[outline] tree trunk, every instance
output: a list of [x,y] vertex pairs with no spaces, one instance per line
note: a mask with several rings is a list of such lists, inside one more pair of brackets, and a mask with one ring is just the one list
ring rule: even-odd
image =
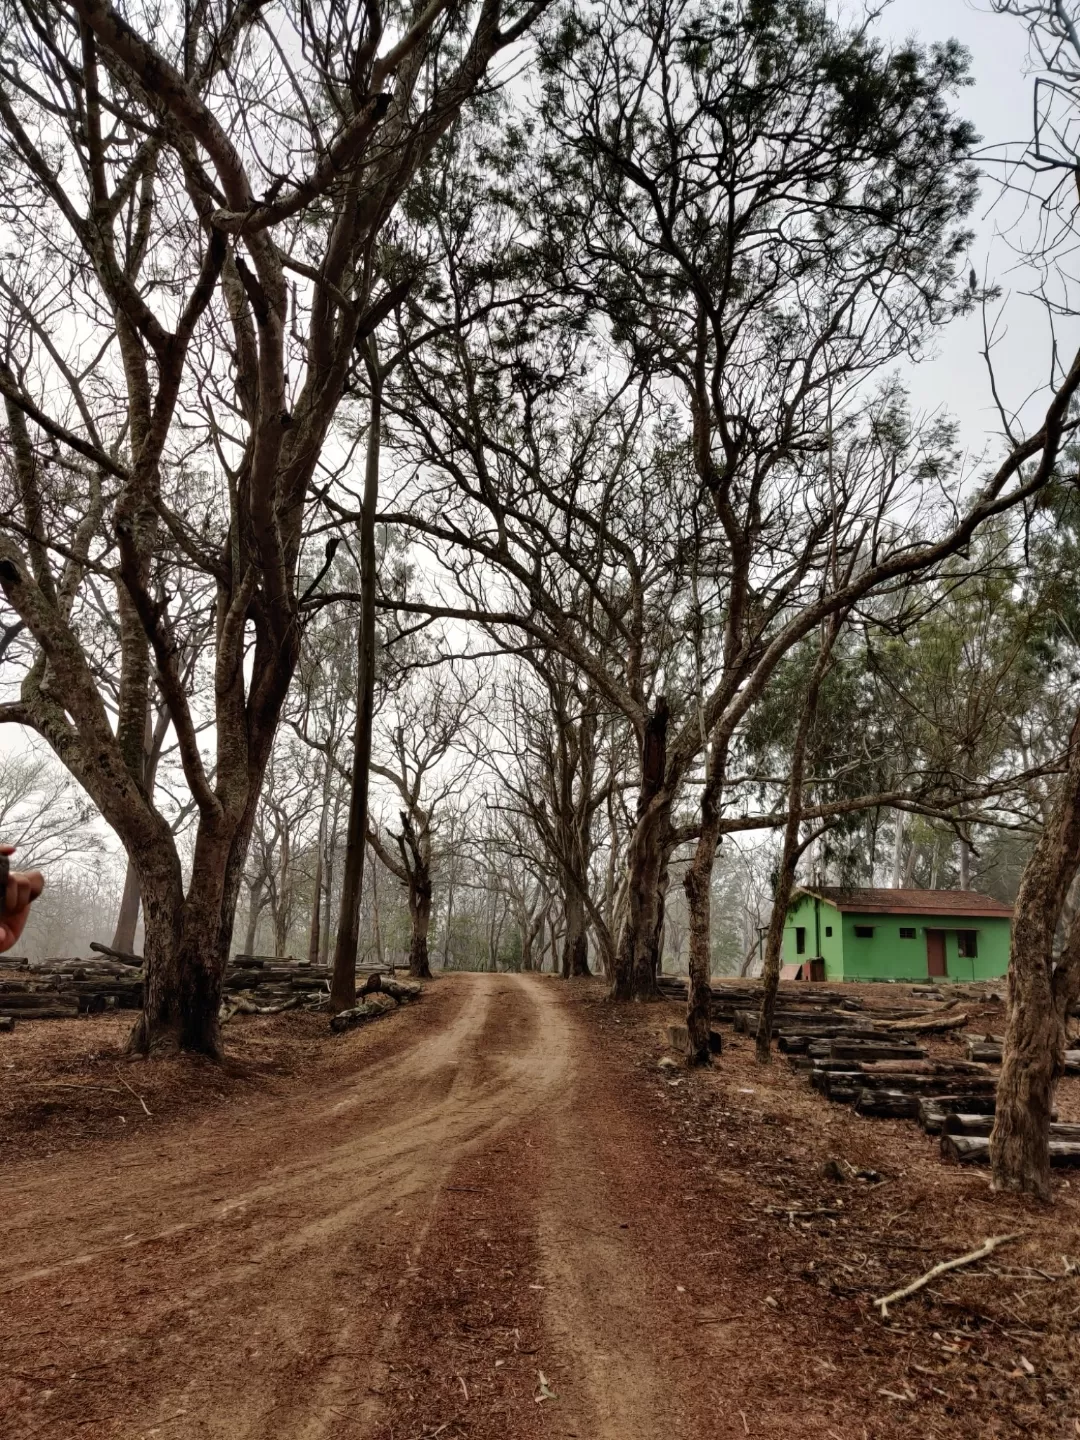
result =
[[657,886],[657,901],[651,948],[651,967],[653,976],[657,977],[662,974],[666,934],[665,922],[666,918],[666,899],[670,882],[670,847],[665,845]]
[[324,883],[322,937],[320,948],[320,956],[322,963],[328,963],[330,955],[334,865],[338,831],[338,822],[340,807],[341,791],[339,787],[335,792],[331,821],[324,853]]
[[1080,921],[1074,918],[1066,944],[1056,966],[1053,951],[1055,936],[1080,860],[1080,713],[1070,736],[1067,771],[1051,813],[1023,874],[1014,911],[1009,970],[1008,1003],[1002,1062],[990,1151],[994,1188],[1050,1197],[1049,1127],[1055,1087],[1064,1067],[1067,1014],[1076,997],[1080,967]]
[[185,895],[178,857],[170,834],[157,846],[147,846],[138,855],[139,880],[144,909],[146,981],[143,1012],[129,1039],[129,1050],[147,1053],[179,1049],[222,1058],[219,1016],[223,978],[231,946],[233,920],[257,793],[253,790],[247,810],[238,824],[200,825],[196,838],[191,878]]
[[902,867],[903,859],[903,846],[905,830],[905,815],[903,811],[894,810],[895,822],[891,885],[893,889],[900,888],[903,871]]
[[661,696],[646,726],[642,744],[642,780],[637,806],[637,822],[627,845],[627,908],[614,960],[611,994],[615,1000],[650,1000],[656,997],[657,925],[662,922],[661,880],[667,858],[672,797],[664,787],[666,760],[666,732],[669,713],[666,697]]
[[323,849],[320,837],[317,847],[312,908],[309,929],[308,952],[307,958],[310,965],[318,966],[321,934],[321,904]]
[[375,586],[376,574],[375,519],[378,497],[382,385],[374,336],[369,337],[367,364],[371,394],[360,538],[361,612],[358,634],[358,711],[354,737],[350,799],[340,913],[335,949],[331,1001],[336,1010],[351,1008],[356,1004],[356,971],[361,902],[368,827],[368,796],[374,705],[375,653]]
[[588,940],[584,907],[579,891],[573,883],[568,881],[564,887],[564,914],[566,931],[563,942],[562,975],[564,979],[587,977],[591,974],[588,963]]
[[[378,868],[373,858],[371,873],[373,932],[376,951],[376,960],[380,970],[383,966],[384,956],[381,928],[381,920],[377,888],[377,880]],[[391,963],[391,969],[395,968]]]
[[451,930],[455,892],[456,860],[454,865],[450,867],[447,889],[447,903],[445,927],[442,949],[442,967],[445,971],[449,966]]
[[140,908],[140,888],[136,869],[129,858],[126,866],[125,883],[116,926],[111,943],[112,948],[127,953],[133,953]]
[[252,885],[249,892],[249,908],[246,933],[243,953],[249,955],[255,952],[257,929],[263,903],[263,886],[261,880]]
[[830,663],[833,647],[843,618],[838,614],[831,618],[821,640],[819,653],[809,679],[792,752],[787,816],[779,870],[767,935],[763,971],[763,994],[756,1039],[756,1059],[760,1065],[770,1062],[774,1012],[781,968],[783,930],[794,885],[796,867],[803,848],[799,838],[802,824],[804,775],[807,749],[816,714],[821,685]]
[[322,801],[316,847],[316,863],[314,880],[312,912],[309,930],[308,963],[314,966],[319,964],[321,949],[322,917],[322,891],[324,860],[329,813],[332,769],[328,756],[324,761],[324,771]]
[[409,959],[409,973],[412,978],[431,979],[428,948],[432,893],[430,881],[423,875],[410,881],[409,902],[411,922],[411,935]]
[[728,735],[717,735],[709,755],[701,809],[701,826],[693,857],[683,880],[689,911],[689,971],[686,1021],[687,1031],[686,1061],[692,1066],[707,1067],[712,1063],[710,1044],[711,1022],[711,889],[716,850],[720,839],[721,803],[729,740]]
[[959,888],[964,891],[970,890],[970,846],[965,836],[960,836],[959,841]]

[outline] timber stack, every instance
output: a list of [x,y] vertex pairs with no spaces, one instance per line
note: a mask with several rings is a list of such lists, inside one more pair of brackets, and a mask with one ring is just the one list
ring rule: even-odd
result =
[[[90,959],[59,957],[32,961],[25,958],[0,957],[0,1032],[10,1030],[16,1020],[61,1019],[113,1010],[139,1010],[143,1004],[143,958],[92,941]],[[329,1010],[330,969],[295,959],[237,954],[229,963],[223,982],[222,1020],[236,1014],[271,1014],[290,1009]],[[399,982],[387,978],[382,984],[388,997]],[[358,973],[371,976],[378,972],[364,966]]]
[[[911,987],[908,1005],[871,1005],[859,997],[842,995],[840,986],[781,984],[774,1013],[773,1037],[795,1071],[804,1075],[827,1101],[847,1105],[866,1118],[914,1120],[930,1136],[939,1137],[942,1158],[950,1163],[987,1165],[1003,1042],[997,1034],[956,1034],[970,1020],[964,1004],[997,997],[981,987]],[[762,992],[761,983],[720,984],[713,983],[713,1021],[731,1024],[737,1032],[756,1035]],[[1051,1163],[1056,1166],[1080,1166],[1080,1125],[1055,1123],[1050,1136]],[[931,1056],[922,1040],[951,1036],[964,1045],[963,1058]],[[686,981],[678,977],[660,977],[660,992],[672,999],[686,999]],[[1065,1074],[1080,1075],[1079,1048],[1066,1053]],[[683,1029],[669,1026],[669,1042],[679,1050]]]

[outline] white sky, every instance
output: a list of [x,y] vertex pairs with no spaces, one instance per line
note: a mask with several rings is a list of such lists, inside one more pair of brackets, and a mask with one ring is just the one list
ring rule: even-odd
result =
[[[1027,36],[1015,18],[994,14],[987,0],[894,0],[879,21],[884,33],[898,39],[914,37],[923,43],[957,38],[971,53],[974,84],[962,91],[956,107],[975,124],[985,147],[1027,143],[1032,131],[1033,74],[1029,73]],[[1000,202],[999,168],[989,163],[971,228],[977,232],[970,259],[982,283],[984,275],[1003,289],[1003,339],[994,352],[995,365],[1005,402],[1017,409],[1047,376],[1048,332],[1042,307],[1023,293],[1032,280],[1000,233],[1015,210],[1014,204]],[[979,313],[954,321],[940,336],[936,356],[915,367],[908,379],[916,410],[948,409],[961,421],[961,442],[971,452],[976,452],[1001,429],[992,402],[986,367],[980,353],[983,343],[982,317]],[[1076,344],[1080,327],[1074,321],[1059,328],[1059,336]]]

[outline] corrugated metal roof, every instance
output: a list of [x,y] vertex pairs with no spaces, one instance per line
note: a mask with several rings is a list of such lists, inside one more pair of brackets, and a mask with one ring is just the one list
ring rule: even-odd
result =
[[813,895],[827,901],[843,912],[944,916],[1007,918],[1012,916],[1012,907],[991,897],[972,891],[875,888],[804,887],[800,893]]

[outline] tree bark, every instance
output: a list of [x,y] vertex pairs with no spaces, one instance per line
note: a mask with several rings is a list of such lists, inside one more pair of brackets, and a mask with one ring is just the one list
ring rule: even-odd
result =
[[689,912],[689,972],[686,1020],[687,1034],[686,1060],[690,1066],[707,1067],[713,1062],[710,1047],[711,1019],[711,889],[716,850],[720,839],[721,804],[726,767],[729,736],[722,734],[716,737],[709,753],[701,810],[701,828],[693,856],[684,880]]
[[116,926],[111,943],[112,948],[127,953],[133,953],[141,901],[139,883],[136,869],[129,858],[126,868],[124,888]]
[[308,950],[307,958],[310,965],[318,966],[321,935],[321,901],[323,856],[321,841],[317,845],[312,907],[309,927]]
[[431,882],[425,875],[412,877],[409,888],[409,903],[411,923],[411,932],[409,962],[409,973],[412,978],[431,979],[428,948],[432,895]]
[[1069,890],[1080,864],[1080,712],[1070,737],[1066,774],[1048,820],[1023,873],[1014,912],[1009,971],[1007,1016],[995,1119],[990,1148],[994,1188],[1022,1192],[1046,1199],[1050,1196],[1049,1128],[1056,1084],[1064,1069],[1067,1014],[1076,997],[1080,967],[1080,923],[1074,919],[1059,961],[1055,966],[1054,942]]
[[894,810],[895,819],[894,840],[891,881],[892,889],[900,888],[903,871],[903,846],[905,830],[905,813],[900,810]]
[[637,807],[637,822],[627,845],[627,909],[614,959],[611,997],[617,1000],[650,1000],[656,998],[657,925],[662,921],[661,880],[667,857],[672,799],[665,786],[666,736],[669,713],[666,697],[661,696],[645,727],[642,745],[642,778]]
[[842,620],[838,613],[831,618],[821,640],[820,650],[809,679],[793,747],[789,785],[788,810],[780,863],[766,943],[763,970],[763,994],[756,1040],[756,1059],[759,1064],[768,1064],[771,1058],[771,1041],[776,998],[781,968],[783,930],[794,885],[796,867],[803,848],[799,838],[802,824],[804,776],[808,743],[816,716],[821,685],[829,666],[834,645]]
[[146,982],[143,1012],[129,1039],[129,1050],[148,1054],[177,1049],[222,1058],[219,1016],[223,979],[231,945],[233,920],[256,797],[252,797],[239,825],[201,825],[196,840],[191,878],[185,894],[179,863],[171,837],[139,853],[137,862],[144,909]]
[[261,880],[250,887],[249,896],[249,909],[243,954],[254,954],[255,949],[257,929],[263,903],[263,886]]
[[565,885],[564,912],[566,931],[563,942],[562,975],[564,979],[587,977],[591,974],[588,962],[588,940],[584,907],[580,894],[572,881]]
[[330,998],[335,1010],[351,1008],[356,1004],[356,971],[361,902],[368,827],[368,798],[374,707],[375,652],[375,592],[376,570],[375,525],[379,479],[382,383],[374,335],[368,341],[367,367],[371,394],[360,538],[361,610],[358,638],[358,709],[353,748],[351,788],[341,900]]

